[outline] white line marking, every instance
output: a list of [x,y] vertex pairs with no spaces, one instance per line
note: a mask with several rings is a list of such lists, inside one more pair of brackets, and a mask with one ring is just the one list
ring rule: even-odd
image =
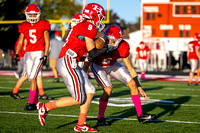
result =
[[160,93],[149,93],[148,91],[147,95],[159,95],[164,96],[162,95],[169,96],[187,96],[196,97],[200,97],[200,95],[188,95],[174,94],[168,94],[164,93],[166,94]]
[[[170,120],[150,120],[153,121],[160,122],[158,121],[163,122],[179,123],[192,124],[200,124],[200,122],[196,122],[184,121]],[[38,113],[30,113],[18,112],[14,112],[0,111],[0,113],[5,114],[15,114],[30,115],[38,115]],[[55,116],[70,117],[74,117],[78,118],[80,116],[76,115],[66,115],[52,114],[47,114],[50,116]],[[137,119],[128,118],[124,118],[110,117],[106,117],[107,119],[111,119],[126,120],[132,120],[137,121]],[[97,116],[87,116],[87,118],[97,118]]]

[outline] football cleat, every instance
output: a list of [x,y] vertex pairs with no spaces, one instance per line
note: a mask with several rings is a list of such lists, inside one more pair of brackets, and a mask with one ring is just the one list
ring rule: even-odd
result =
[[196,86],[199,86],[200,84],[200,83],[195,83]]
[[15,99],[24,99],[20,97],[18,93],[14,94],[15,93],[11,92],[10,96]]
[[79,132],[97,132],[98,130],[91,127],[85,124],[81,125],[78,125],[78,124],[74,127],[74,131]]
[[27,103],[25,107],[24,106],[24,110],[30,111],[35,110],[36,110],[36,104],[35,103],[31,104],[32,103]]
[[100,126],[110,126],[110,125],[106,120],[104,117],[99,117],[101,118],[97,119],[97,125]]
[[45,103],[38,102],[40,103],[37,104],[38,114],[39,120],[42,126],[45,126],[45,118],[48,112],[46,106],[45,108]]
[[192,86],[193,84],[192,83],[188,83],[188,86]]
[[157,116],[154,114],[148,114],[144,112],[144,113],[141,114],[138,118],[138,120],[139,122],[151,120],[155,118]]
[[41,96],[40,95],[39,99],[47,100],[51,100],[55,98],[51,97],[50,97],[45,94]]
[[52,82],[59,82],[59,78],[54,78],[54,81]]

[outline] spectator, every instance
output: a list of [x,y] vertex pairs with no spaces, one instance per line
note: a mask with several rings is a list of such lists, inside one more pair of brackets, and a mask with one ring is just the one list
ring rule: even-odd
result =
[[64,43],[62,40],[61,36],[61,32],[60,31],[56,31],[55,34],[55,38],[51,39],[50,42],[50,68],[51,68],[54,75],[54,82],[59,82],[59,80],[56,64],[57,64],[58,56]]

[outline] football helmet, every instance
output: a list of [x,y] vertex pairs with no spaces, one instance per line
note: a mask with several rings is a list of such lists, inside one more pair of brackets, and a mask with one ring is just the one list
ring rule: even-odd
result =
[[78,13],[74,15],[71,21],[71,28],[72,28],[76,25],[83,20],[82,14],[80,13]]
[[[27,7],[25,11],[26,19],[29,23],[33,24],[39,21],[40,19],[40,15],[41,13],[39,7],[35,4],[31,4],[28,6]],[[34,14],[34,16],[28,16],[31,15]]]
[[200,34],[199,33],[195,33],[193,37],[195,38],[193,39],[198,39],[199,41],[200,37]]
[[104,31],[103,34],[103,38],[107,38],[107,39],[115,41],[115,44],[113,45],[116,49],[117,48],[119,44],[122,39],[122,32],[120,28],[121,27],[119,27],[116,25],[110,25],[112,26],[108,26]]
[[104,25],[101,21],[105,19],[105,13],[104,8],[100,5],[96,3],[90,3],[86,5],[84,9],[82,14],[83,18],[91,20],[93,24],[97,27],[97,30],[100,31],[103,29],[104,29],[105,25],[105,23]]
[[143,49],[145,48],[145,45],[143,41],[141,41],[139,45],[140,48]]

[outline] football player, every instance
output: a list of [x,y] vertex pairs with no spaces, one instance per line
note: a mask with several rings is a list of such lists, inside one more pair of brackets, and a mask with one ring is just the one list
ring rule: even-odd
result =
[[[108,103],[108,100],[112,92],[112,85],[110,81],[108,80],[107,75],[111,76],[115,79],[125,84],[130,88],[131,96],[133,102],[135,106],[139,122],[140,121],[149,120],[155,117],[155,115],[151,114],[144,113],[142,109],[140,98],[140,95],[141,94],[144,98],[145,102],[147,101],[147,96],[145,92],[143,90],[139,81],[137,74],[135,70],[132,66],[129,59],[128,58],[129,54],[129,50],[130,50],[128,42],[122,39],[122,33],[120,28],[116,25],[112,25],[108,27],[107,27],[103,33],[103,37],[108,40],[108,49],[107,53],[101,55],[96,58],[91,65],[91,70],[93,71],[95,78],[100,85],[101,85],[103,89],[103,93],[100,98],[99,103],[99,112],[97,120],[97,124],[100,126],[107,126],[111,125],[105,120],[104,114]],[[120,58],[122,58],[128,70],[123,66],[116,61]],[[137,92],[139,90],[140,94]]]
[[104,8],[100,5],[95,3],[91,3],[86,5],[83,11],[82,15],[84,19],[83,21],[79,23],[70,30],[69,34],[66,39],[63,47],[61,50],[57,64],[58,71],[72,97],[64,97],[58,100],[52,102],[44,103],[39,103],[37,104],[39,115],[39,119],[42,126],[46,125],[45,124],[45,118],[48,112],[53,109],[57,108],[66,107],[74,105],[80,105],[80,112],[78,120],[78,124],[74,128],[75,131],[96,132],[98,130],[86,125],[86,117],[89,109],[90,103],[95,92],[95,88],[89,80],[87,75],[82,68],[77,65],[77,64],[83,56],[85,52],[89,51],[88,52],[91,58],[95,58],[106,51],[107,49],[106,47],[100,50],[96,49],[93,39],[94,40],[98,31],[101,30],[103,24],[101,22],[105,17],[105,13]]
[[138,63],[141,73],[141,79],[144,80],[145,80],[145,73],[147,69],[147,65],[149,58],[149,50],[148,46],[145,45],[143,41],[141,41],[139,45],[136,49],[137,52],[136,59],[138,59]]
[[24,62],[24,70],[30,82],[29,99],[27,104],[25,108],[23,109],[30,110],[31,110],[35,108],[37,101],[36,103],[35,99],[38,99],[37,88],[36,80],[38,75],[39,71],[41,71],[41,67],[46,64],[48,52],[49,50],[49,36],[50,24],[48,21],[44,20],[40,20],[40,15],[41,13],[39,7],[35,4],[31,4],[29,5],[28,5],[25,11],[26,18],[26,22],[21,23],[19,26],[19,31],[20,35],[18,45],[16,51],[15,58],[16,60],[19,56],[19,52],[22,46],[22,44],[25,37],[27,41],[26,49],[26,53],[25,53],[23,58]]
[[63,41],[65,41],[68,35],[70,30],[76,25],[82,21],[83,21],[83,18],[81,13],[78,13],[74,15],[70,23],[69,24],[68,30],[67,31],[64,37],[63,36]]
[[[15,99],[24,99],[20,97],[18,93],[19,91],[19,89],[27,79],[27,74],[24,72],[19,72],[23,74],[20,74],[21,76],[17,82],[17,83],[11,93],[10,96],[14,98]],[[37,85],[40,97],[40,99],[48,100],[53,99],[55,98],[51,97],[50,97],[45,94],[43,89],[42,80],[41,71],[39,71],[37,79]],[[18,54],[19,56],[17,60],[14,61],[18,62],[18,70],[20,67],[20,71],[21,71],[25,70],[23,68],[23,57],[26,52],[26,45],[27,41],[28,40],[24,39],[21,50],[20,50]],[[28,110],[35,110],[36,109],[36,105],[35,104],[34,108],[31,108],[29,109]],[[15,49],[16,49],[18,44],[19,38],[17,42],[16,41]],[[38,99],[36,97],[36,101],[33,103],[37,104]],[[28,109],[27,108],[24,109],[26,110]],[[32,106],[27,106],[30,107]]]
[[193,80],[193,76],[195,79],[195,83],[196,85],[200,85],[197,75],[197,71],[199,63],[200,57],[200,52],[199,54],[200,47],[198,43],[198,41],[200,38],[200,34],[196,33],[195,32],[194,37],[193,35],[194,40],[188,43],[188,48],[187,52],[188,62],[189,63],[191,67],[191,72],[190,70],[189,77],[188,86],[192,85]]

